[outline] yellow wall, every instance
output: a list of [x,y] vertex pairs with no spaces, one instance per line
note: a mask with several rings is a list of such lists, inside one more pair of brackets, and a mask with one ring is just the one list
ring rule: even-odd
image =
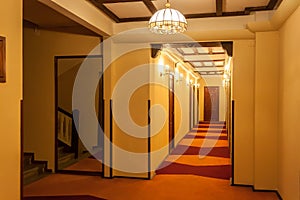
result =
[[[152,146],[152,151],[159,151],[152,154],[152,170],[155,170],[163,161],[168,154],[169,148],[169,91],[168,87],[169,83],[169,76],[168,74],[160,76],[160,73],[162,70],[161,64],[165,66],[168,65],[172,74],[175,70],[175,66],[176,62],[164,53],[160,53],[162,54],[153,60],[153,65],[150,71],[151,81],[155,83],[151,88],[150,92],[151,102],[151,106],[160,105],[162,109],[153,110],[151,113],[151,121],[153,124],[152,130],[152,134],[156,134],[151,138]],[[195,84],[195,79],[186,72],[182,66],[182,64],[177,64],[178,72],[183,74],[182,79],[175,77],[174,82],[174,92],[175,96],[174,113],[174,129],[175,139],[174,141],[175,147],[178,143],[185,135],[190,129],[190,118],[191,114],[190,107],[190,85],[187,85],[186,80],[187,75]],[[163,127],[159,129],[160,124],[163,123]],[[160,130],[157,134],[156,130]],[[163,61],[162,63],[159,62]]]
[[[128,93],[131,87],[136,81],[134,78],[127,81],[126,84],[119,82],[133,69],[141,65],[149,63],[150,57],[150,49],[141,49],[127,53],[115,59],[106,70],[104,75],[105,79],[104,85],[105,89],[105,101],[108,102],[111,98],[113,101],[113,116],[114,120],[113,127],[113,144],[115,145],[113,149],[113,176],[120,176],[139,177],[146,178],[148,173],[131,173],[130,171],[122,170],[127,168],[130,170],[134,170],[134,166],[131,168],[132,165],[147,170],[147,156],[142,156],[139,158],[135,158],[131,155],[134,154],[147,153],[148,142],[147,138],[139,138],[139,136],[147,136],[147,128],[139,132],[135,132],[136,129],[128,132],[125,131],[126,127],[130,129],[133,125],[128,123],[123,124],[124,120],[128,120],[137,126],[142,127],[147,126],[148,118],[149,81],[149,69],[147,69],[146,73],[138,73],[138,76],[146,81],[147,85],[141,85],[131,94]],[[107,112],[110,108],[107,102],[105,109],[106,111],[105,132],[108,137],[109,132],[109,116]],[[122,51],[122,45],[113,44],[113,50],[112,54],[117,55]],[[105,148],[105,154],[107,155],[105,159],[109,159],[109,146],[106,141]],[[128,108],[130,115],[124,118],[118,117],[120,113],[125,113]],[[124,85],[127,88],[117,90]],[[109,175],[105,167],[105,176]],[[130,94],[130,98],[126,95]],[[120,149],[124,150],[123,153]]]
[[[109,60],[113,61],[104,73],[105,83],[106,119],[109,119],[109,113],[110,108],[108,103],[111,98],[113,101],[113,113],[114,117],[113,130],[113,143],[116,147],[113,147],[113,176],[147,177],[147,173],[134,173],[120,170],[120,167],[131,167],[132,163],[141,166],[138,168],[147,170],[147,163],[148,155],[146,154],[138,158],[133,157],[130,153],[136,154],[147,153],[147,138],[140,138],[133,136],[147,136],[147,129],[141,129],[137,133],[135,128],[127,132],[123,129],[121,122],[131,117],[132,121],[127,123],[127,128],[133,128],[130,123],[134,123],[141,128],[147,125],[148,116],[147,101],[151,99],[151,148],[152,152],[151,157],[151,163],[152,175],[155,170],[168,154],[169,148],[169,124],[168,126],[169,94],[168,85],[169,79],[168,75],[160,76],[159,69],[156,64],[158,63],[159,57],[155,59],[150,58],[151,53],[150,48],[141,48],[146,45],[117,43],[108,43],[112,51],[111,54],[105,57],[107,65]],[[190,88],[186,84],[186,72],[178,65],[179,72],[184,74],[183,81],[174,81],[175,95],[175,115],[175,146],[179,141],[189,130],[190,116],[189,100]],[[146,64],[146,70],[140,72],[133,77],[118,85],[128,75],[139,69],[143,64]],[[175,62],[170,57],[163,55],[164,65],[169,65],[171,70],[174,71]],[[109,146],[106,141],[105,148],[105,157],[107,164],[109,160]],[[142,79],[145,83],[139,86],[131,93],[130,93],[135,83]],[[129,108],[130,116],[124,118],[118,118],[118,114],[126,112]],[[106,120],[105,130],[105,133],[108,137],[109,129],[109,120]],[[105,176],[109,176],[108,167],[105,167]],[[128,155],[121,152],[118,148],[128,151]],[[151,61],[152,65],[148,66]],[[131,169],[135,169],[133,165]],[[159,109],[157,105],[161,106]]]
[[55,113],[54,80],[54,56],[63,55],[84,55],[89,53],[101,40],[97,37],[86,36],[46,31],[42,30],[35,31],[32,29],[25,28],[24,31],[24,152],[34,152],[37,160],[47,160],[49,163],[49,168],[54,170],[54,136],[55,132],[54,127],[55,123],[54,118]]
[[[158,151],[154,155],[152,152],[151,163],[151,169],[154,170],[158,168],[161,163],[169,153],[169,119],[169,104],[168,75],[162,76],[160,74],[162,67],[158,67],[157,65],[160,61],[160,65],[167,65],[172,66],[172,62],[165,56],[160,55],[154,59],[152,59],[153,65],[150,70],[150,79],[154,84],[151,85],[150,91],[151,107],[152,107],[151,114],[151,134],[153,134],[151,141],[151,147],[152,151]],[[155,104],[160,106],[154,109]],[[176,110],[176,103],[175,108]]]
[[254,155],[254,185],[255,189],[266,189],[273,190],[277,189],[277,153],[278,145],[277,147],[278,127],[278,83],[279,73],[278,75],[279,67],[279,42],[278,32],[262,32],[260,33],[256,33],[256,56],[255,79],[255,116]]
[[279,95],[279,127],[278,150],[279,151],[278,182],[279,191],[283,199],[299,199],[300,193],[300,155],[299,146],[300,136],[298,128],[299,126],[300,112],[300,96],[299,92],[300,82],[299,76],[300,72],[300,59],[299,55],[300,33],[299,23],[300,17],[300,8],[298,8],[292,16],[288,19],[279,32],[280,40],[280,64]]
[[235,151],[234,158],[234,178],[235,184],[245,184],[252,185],[254,178],[254,116],[254,103],[255,59],[255,40],[236,40],[233,44],[234,53],[233,60],[233,95],[233,99],[235,102],[235,123],[234,130],[235,128],[234,137],[235,137],[234,144]]
[[20,101],[22,98],[22,1],[2,1],[0,9],[0,36],[6,37],[6,59],[7,79],[7,83],[0,83],[0,125],[1,129],[0,133],[1,137],[0,144],[1,147],[0,156],[3,161],[0,167],[0,184],[1,186],[0,199],[20,199]]

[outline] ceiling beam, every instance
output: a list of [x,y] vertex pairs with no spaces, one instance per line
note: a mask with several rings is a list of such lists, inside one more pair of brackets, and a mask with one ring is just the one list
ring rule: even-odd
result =
[[278,5],[283,1],[281,0],[270,0],[267,6],[267,9],[272,10],[276,7],[280,6]]
[[157,10],[155,6],[154,5],[151,0],[143,0],[144,3],[150,12],[153,14],[156,12],[157,12]]
[[119,22],[121,23],[132,22],[148,21],[149,21],[150,18],[148,17],[133,17],[131,18],[120,18]]
[[102,4],[115,3],[119,3],[134,2],[139,2],[142,0],[99,0],[97,1],[101,3]]
[[218,70],[220,71],[194,71],[200,73],[200,75],[223,75],[224,73],[224,71],[222,70]]
[[117,23],[121,22],[120,21],[120,18],[116,15],[103,5],[101,1],[97,0],[87,0],[89,1],[95,6],[99,9],[101,10],[109,17]]
[[223,0],[216,0],[216,15],[218,16],[222,16],[223,14]]
[[193,65],[195,69],[193,70],[198,71],[203,71],[203,69],[207,68],[211,68],[209,69],[214,68],[223,68],[224,66],[223,65],[209,66],[201,66],[197,67],[199,66],[195,66],[192,64],[190,65]]

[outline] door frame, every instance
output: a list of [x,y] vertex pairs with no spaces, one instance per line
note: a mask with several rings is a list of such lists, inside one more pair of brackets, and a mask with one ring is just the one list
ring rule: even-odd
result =
[[175,88],[175,78],[173,74],[169,74],[169,85],[168,83],[169,91],[169,153],[172,151],[175,146],[175,140],[174,142],[175,136],[175,116],[174,118],[175,112],[175,96],[174,92]]
[[[68,174],[84,175],[91,176],[99,176],[104,177],[104,169],[103,167],[104,165],[102,161],[102,168],[101,172],[86,171],[72,170],[58,169],[58,117],[58,67],[58,59],[72,59],[72,58],[76,59],[81,58],[83,59],[88,57],[91,58],[102,58],[102,72],[103,70],[103,56],[101,55],[71,55],[69,56],[54,56],[54,70],[55,98],[54,117],[55,115],[55,131],[54,138],[55,152],[54,150],[55,158],[54,162],[55,170],[54,168],[55,173]],[[104,92],[104,86],[103,77],[102,79],[102,86],[103,87],[99,87],[99,95]],[[100,104],[105,102],[102,100],[101,102],[100,95],[99,98],[99,105],[98,109],[100,109],[100,107],[104,108],[104,105]],[[103,147],[102,157],[104,158],[104,149]],[[102,117],[104,121],[104,114]],[[99,81],[99,86],[100,86],[100,82]]]

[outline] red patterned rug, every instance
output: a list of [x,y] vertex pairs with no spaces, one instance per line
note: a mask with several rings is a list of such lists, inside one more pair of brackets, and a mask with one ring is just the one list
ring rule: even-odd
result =
[[[169,161],[165,161],[161,164],[160,169],[156,170],[156,174],[186,174],[195,175],[213,178],[224,179],[230,179],[231,175],[231,164],[226,164],[223,165],[217,162],[215,164],[202,162],[201,166],[194,166],[190,163],[178,163],[175,161],[171,162]],[[187,156],[195,160],[200,156],[208,156],[213,158],[226,160],[230,163],[230,151],[228,146],[222,146],[204,147],[192,145],[188,146],[185,144],[180,142],[177,146],[169,155],[178,155]],[[224,124],[219,124],[199,123],[196,128],[189,132],[183,139],[192,140],[214,140],[217,142],[225,143],[228,140],[226,128]]]

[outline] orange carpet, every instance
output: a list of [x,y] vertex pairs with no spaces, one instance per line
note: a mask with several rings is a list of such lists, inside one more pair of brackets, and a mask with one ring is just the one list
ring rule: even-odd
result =
[[90,158],[85,158],[70,166],[64,169],[65,170],[73,170],[80,171],[97,172],[102,172],[102,163],[96,159],[92,158],[88,157]]
[[[59,196],[88,195],[105,199],[114,200],[137,200],[141,199],[146,200],[168,200],[166,199],[179,200],[185,199],[192,200],[197,200],[201,199],[208,200],[268,200],[277,200],[278,198],[276,194],[272,192],[253,192],[251,187],[232,187],[227,179],[230,166],[227,137],[222,125],[216,124],[211,128],[212,130],[207,131],[207,124],[201,124],[188,134],[180,143],[180,145],[185,145],[192,149],[184,153],[178,158],[178,149],[167,158],[165,162],[170,162],[177,165],[184,165],[183,170],[188,173],[162,173],[157,175],[151,180],[143,180],[119,178],[111,179],[104,179],[100,177],[56,174],[51,175],[24,187],[24,196]],[[212,171],[206,171],[205,168],[216,168],[216,166],[227,166],[227,168],[219,168],[216,172]],[[196,169],[202,173],[189,173],[187,167]],[[199,146],[205,146],[206,151],[199,151]],[[217,128],[222,130],[222,134],[216,134]],[[199,157],[203,152],[208,155]],[[218,174],[218,177],[214,177],[213,174]],[[219,148],[219,150],[212,150],[215,148]],[[207,152],[208,148],[212,151]],[[197,151],[193,150],[198,147]],[[204,138],[209,139],[204,141]],[[226,177],[221,176],[226,175]]]
[[278,199],[275,193],[265,192],[253,192],[251,188],[243,187],[232,187],[228,180],[220,179],[208,178],[200,176],[188,175],[159,175],[150,180],[125,179],[121,178],[109,179],[104,179],[99,177],[89,176],[66,175],[60,174],[54,174],[24,187],[24,196],[52,196],[57,195],[61,196],[70,195],[89,195],[110,200],[141,200],[151,200],[155,199],[160,200],[166,200],[170,199],[177,200],[187,199],[190,200],[197,200],[201,199],[208,200],[262,200],[276,200]]

